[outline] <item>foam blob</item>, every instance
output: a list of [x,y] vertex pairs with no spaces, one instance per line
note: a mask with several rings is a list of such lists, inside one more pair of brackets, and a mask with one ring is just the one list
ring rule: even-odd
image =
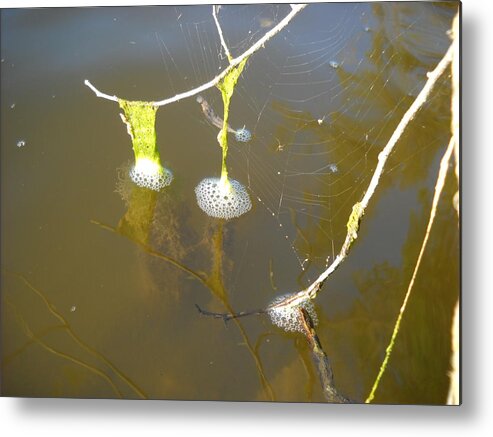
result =
[[244,127],[237,130],[236,129],[235,136],[236,140],[240,142],[247,142],[251,140],[252,136],[251,132],[247,129]]
[[[304,333],[303,324],[299,310],[301,308],[305,309],[311,318],[315,327],[318,323],[318,319],[313,305],[310,299],[307,299],[296,305],[283,306],[267,310],[272,323],[287,332],[297,332]],[[286,295],[277,298],[271,303],[273,304],[280,303],[290,295]]]
[[195,190],[198,206],[208,215],[216,218],[229,219],[238,217],[250,210],[252,205],[250,198],[246,189],[242,184],[235,180],[230,180],[222,183],[220,178],[204,178],[197,186]]
[[147,188],[155,191],[159,191],[170,184],[173,180],[173,176],[172,172],[154,161],[146,158],[142,158],[137,160],[136,164],[130,169],[129,176],[134,183],[140,187]]

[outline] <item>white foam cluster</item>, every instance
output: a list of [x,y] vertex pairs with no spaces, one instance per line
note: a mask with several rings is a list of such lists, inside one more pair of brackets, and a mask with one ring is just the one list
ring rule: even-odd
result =
[[155,191],[159,191],[170,184],[173,179],[173,175],[171,171],[154,162],[149,159],[139,159],[134,166],[130,169],[129,176],[134,183],[140,187],[147,188]]
[[195,190],[198,206],[208,215],[216,218],[229,219],[238,217],[250,210],[252,205],[250,198],[246,189],[242,184],[235,180],[229,180],[229,184],[221,182],[220,178],[206,178],[197,185]]
[[[311,318],[314,325],[318,325],[318,319],[313,304],[310,299],[307,299],[295,305],[288,305],[270,309],[268,313],[272,323],[287,332],[304,332],[303,325],[299,309],[304,308]],[[286,295],[277,298],[271,303],[273,304],[279,303],[290,296]]]
[[237,141],[242,142],[247,142],[251,140],[252,136],[251,132],[247,129],[244,127],[235,131],[235,137]]

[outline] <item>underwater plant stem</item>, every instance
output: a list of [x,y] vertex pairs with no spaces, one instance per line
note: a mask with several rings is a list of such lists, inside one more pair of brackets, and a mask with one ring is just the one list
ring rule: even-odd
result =
[[141,241],[132,238],[127,235],[120,232],[116,229],[108,225],[103,223],[96,220],[91,219],[89,222],[96,225],[103,229],[125,237],[132,241],[140,247],[141,247],[143,251],[149,255],[154,257],[159,258],[173,265],[187,274],[191,277],[197,280],[202,283],[205,287],[210,289],[210,287],[206,280],[203,276],[182,264],[176,260],[164,254],[154,250],[149,246]]
[[[231,60],[229,66],[219,74],[211,80],[191,90],[177,94],[169,98],[164,99],[153,103],[157,106],[164,106],[198,94],[217,85],[230,71],[244,60],[264,46],[269,40],[287,26],[292,19],[302,10],[308,5],[305,4],[297,4],[291,6],[291,10],[289,14],[248,49],[237,57]],[[103,98],[107,100],[113,101],[118,103],[118,97],[106,94],[100,91],[86,79],[83,83],[87,86],[95,93],[97,97]]]
[[121,379],[138,394],[141,398],[146,399],[149,397],[127,376],[121,371],[107,358],[95,349],[84,342],[72,329],[66,318],[62,314],[58,312],[56,308],[47,298],[43,292],[38,289],[20,273],[8,271],[5,272],[16,277],[20,280],[41,299],[48,309],[48,311],[61,323],[60,327],[66,330],[69,335],[81,348],[102,361]]
[[224,50],[229,62],[231,62],[233,58],[229,50],[225,41],[222,29],[217,16],[217,11],[220,7],[217,5],[212,5],[212,12],[215,23],[220,37],[221,44]]
[[412,276],[410,281],[393,330],[391,338],[385,352],[385,356],[373,385],[370,393],[364,403],[370,403],[374,399],[375,393],[378,388],[381,379],[387,367],[400,327],[403,316],[420,266],[424,252],[426,248],[436,213],[438,204],[447,174],[449,163],[455,144],[453,135],[442,158],[437,179],[435,186],[434,195],[427,227],[418,257],[416,262]]
[[[207,281],[213,296],[217,297],[227,311],[231,312],[232,310],[224,282],[224,232],[225,228],[223,222],[219,222],[215,225],[211,241],[211,248],[212,262]],[[274,392],[265,374],[261,361],[257,352],[253,348],[246,332],[240,321],[235,318],[234,322],[243,338],[243,344],[251,355],[256,367],[260,383],[265,393],[268,400],[273,401],[275,400]],[[201,313],[202,311],[199,306],[195,305]]]
[[58,357],[65,359],[81,366],[87,370],[96,374],[106,381],[112,388],[119,398],[123,398],[123,394],[114,383],[109,376],[100,370],[72,356],[56,350],[34,334],[27,324],[26,320],[22,317],[14,303],[6,296],[6,302],[13,308],[14,314],[18,322],[21,326],[24,332],[28,338],[39,345],[44,349]]

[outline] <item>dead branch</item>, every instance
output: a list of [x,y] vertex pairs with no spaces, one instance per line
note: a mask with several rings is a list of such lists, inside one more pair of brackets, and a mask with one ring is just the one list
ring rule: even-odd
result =
[[[291,11],[286,17],[242,54],[235,58],[231,59],[228,67],[210,81],[199,86],[191,90],[181,93],[169,98],[164,99],[160,101],[152,102],[155,106],[164,106],[198,94],[217,85],[229,72],[243,61],[261,48],[274,36],[287,26],[292,19],[303,9],[308,5],[304,4],[297,4],[295,5],[291,5]],[[100,91],[87,79],[83,82],[87,86],[95,93],[97,97],[103,98],[111,101],[118,102],[119,98],[115,95],[111,96]]]
[[305,336],[311,349],[311,350],[325,397],[329,403],[350,403],[350,400],[345,397],[338,392],[334,385],[334,381],[333,374],[330,362],[322,347],[322,346],[318,337],[312,320],[308,312],[303,308],[299,308],[300,316]]

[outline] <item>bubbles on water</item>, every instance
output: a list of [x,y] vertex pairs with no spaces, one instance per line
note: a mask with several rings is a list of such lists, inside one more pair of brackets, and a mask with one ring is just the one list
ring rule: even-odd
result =
[[10,109],[14,109],[16,105],[17,104],[13,103],[10,105]]
[[[313,304],[309,298],[296,304],[290,305],[286,305],[270,309],[267,311],[272,323],[287,332],[298,332],[302,333],[304,332],[302,319],[300,313],[300,309],[303,308],[310,316],[314,325],[318,325],[318,319]],[[291,295],[285,295],[275,299],[271,305],[274,305],[281,302]]]
[[338,172],[338,168],[337,164],[333,163],[329,165],[329,170],[333,173],[334,173]]
[[229,219],[238,217],[249,211],[252,205],[249,195],[246,189],[242,184],[235,180],[229,180],[229,184],[221,182],[220,178],[206,178],[197,185],[195,190],[198,206],[208,215],[216,218]]
[[251,132],[247,129],[244,127],[237,130],[236,129],[235,136],[236,140],[240,142],[247,142],[251,140],[252,136]]
[[330,61],[329,64],[332,68],[336,69],[341,65],[336,61]]
[[26,141],[24,140],[18,140],[16,144],[18,148],[24,147],[26,145]]
[[148,159],[140,159],[130,170],[129,175],[131,179],[137,186],[150,189],[154,191],[159,191],[170,184],[173,179],[173,175],[171,171]]

